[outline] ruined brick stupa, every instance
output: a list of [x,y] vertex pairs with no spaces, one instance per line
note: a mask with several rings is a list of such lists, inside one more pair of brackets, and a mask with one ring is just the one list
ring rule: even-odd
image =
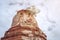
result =
[[4,37],[1,38],[1,40],[47,40],[46,37],[46,36],[41,30],[38,26],[37,22],[35,18],[35,14],[39,11],[36,11],[34,7],[30,7],[30,8],[19,10],[15,16],[14,16],[11,28],[7,31],[6,32],[4,36]]

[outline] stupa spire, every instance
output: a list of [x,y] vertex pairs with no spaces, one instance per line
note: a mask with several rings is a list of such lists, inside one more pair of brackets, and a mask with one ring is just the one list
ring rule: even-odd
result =
[[41,30],[38,26],[37,22],[34,16],[37,12],[34,7],[29,8],[31,9],[28,8],[24,10],[24,9],[18,11],[17,13],[13,18],[12,24],[11,28],[7,31],[6,32],[3,38],[0,39],[3,40],[47,40],[46,37],[46,36]]

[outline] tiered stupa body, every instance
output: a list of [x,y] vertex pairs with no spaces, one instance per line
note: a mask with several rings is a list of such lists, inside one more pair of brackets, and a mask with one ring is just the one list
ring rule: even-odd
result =
[[0,39],[3,40],[47,40],[46,37],[46,35],[40,30],[42,29],[39,29],[36,21],[34,17],[34,15],[35,13],[29,10],[19,10],[15,16],[14,16],[12,24],[12,27],[7,31],[6,32],[3,38]]

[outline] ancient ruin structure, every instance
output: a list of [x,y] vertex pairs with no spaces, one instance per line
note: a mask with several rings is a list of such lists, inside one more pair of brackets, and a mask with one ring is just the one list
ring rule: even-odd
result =
[[35,14],[38,12],[33,8],[35,7],[30,7],[30,8],[19,10],[17,13],[13,18],[12,24],[11,28],[7,31],[6,32],[4,36],[4,37],[1,38],[1,40],[47,40],[46,36],[41,30],[38,26],[37,22],[35,18]]

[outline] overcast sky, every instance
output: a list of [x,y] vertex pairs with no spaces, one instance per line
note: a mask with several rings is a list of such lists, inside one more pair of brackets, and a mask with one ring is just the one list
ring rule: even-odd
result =
[[18,10],[24,9],[30,6],[35,5],[36,7],[36,8],[40,9],[40,13],[37,14],[36,19],[38,23],[39,26],[43,32],[47,35],[47,39],[50,40],[60,40],[60,30],[59,32],[60,28],[60,0],[32,0],[34,1],[30,0],[25,1],[27,0],[0,0],[0,37],[3,37],[5,32],[11,27],[12,20],[14,15],[15,15]]

